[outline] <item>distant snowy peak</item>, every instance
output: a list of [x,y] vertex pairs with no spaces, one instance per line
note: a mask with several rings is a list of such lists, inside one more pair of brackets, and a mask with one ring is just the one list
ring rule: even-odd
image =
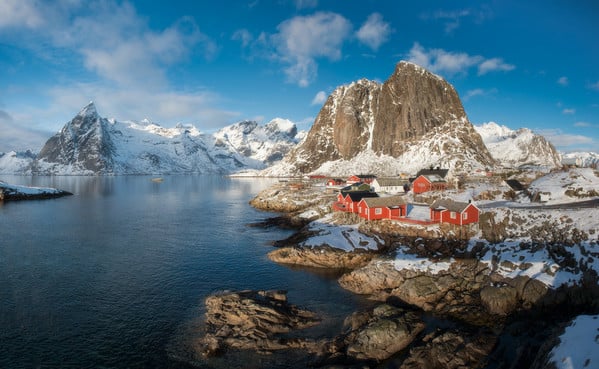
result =
[[0,154],[0,173],[68,175],[146,174],[195,173],[228,173],[248,169],[262,169],[280,160],[301,139],[293,122],[278,118],[263,126],[251,121],[243,121],[224,128],[213,134],[206,134],[189,124],[179,124],[169,129],[145,119],[141,122],[127,121],[121,122],[100,117],[93,102],[89,102],[71,121],[65,124],[62,129],[47,141],[37,157],[14,153]]
[[539,166],[553,168],[561,166],[561,159],[559,154],[551,143],[542,136],[537,134],[526,128],[521,128],[517,130],[513,130],[507,127],[494,122],[490,122],[478,126],[474,126],[480,136],[493,157],[497,160],[505,167]]
[[579,165],[583,167],[599,167],[599,153],[593,152],[571,152],[569,153],[563,153],[562,156],[563,159],[574,159],[579,162]]

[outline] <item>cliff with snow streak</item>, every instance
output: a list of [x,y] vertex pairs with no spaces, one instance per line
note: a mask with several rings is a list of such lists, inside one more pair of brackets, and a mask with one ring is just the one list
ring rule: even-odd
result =
[[317,117],[305,140],[280,163],[265,171],[265,175],[290,175],[314,172],[323,172],[342,175],[357,171],[388,175],[404,171],[415,171],[424,167],[435,166],[447,167],[458,172],[494,166],[496,164],[479,135],[468,120],[458,95],[454,88],[443,79],[414,64],[402,61],[398,63],[394,72],[383,84],[363,79],[345,86],[338,87],[329,97]]

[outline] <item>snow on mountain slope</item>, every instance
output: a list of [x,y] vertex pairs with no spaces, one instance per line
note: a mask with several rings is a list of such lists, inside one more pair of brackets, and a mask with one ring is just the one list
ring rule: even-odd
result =
[[580,165],[583,167],[591,167],[595,166],[595,167],[599,166],[599,153],[593,152],[571,152],[569,153],[562,153],[562,158],[575,159],[580,159]]
[[294,123],[283,119],[276,119],[262,126],[254,122],[241,122],[222,129],[214,134],[201,133],[195,126],[179,124],[172,128],[166,128],[146,120],[139,122],[110,120],[100,117],[92,102],[85,107],[55,135],[48,140],[37,157],[19,161],[0,157],[0,173],[70,175],[137,174],[200,173],[228,173],[248,169],[261,169],[281,159],[300,139]]
[[13,151],[5,153],[0,152],[0,172],[6,174],[17,174],[25,172],[30,166],[32,162],[36,156],[30,150],[23,152],[17,152]]
[[507,127],[493,122],[489,122],[478,126],[474,126],[493,157],[497,160],[505,167],[520,167],[525,165],[542,166],[552,168],[561,166],[561,159],[559,154],[551,144],[543,137],[534,133],[525,127],[514,131]]
[[587,200],[599,197],[599,173],[590,168],[576,168],[568,170],[550,173],[532,182],[529,187],[530,193],[547,193],[547,203],[560,203]]

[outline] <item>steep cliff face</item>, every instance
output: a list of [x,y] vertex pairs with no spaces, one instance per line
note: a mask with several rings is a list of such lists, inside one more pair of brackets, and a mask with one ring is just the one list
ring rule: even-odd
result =
[[[278,165],[268,170],[268,174],[294,174],[327,170],[331,175],[351,167],[374,172],[391,171],[408,171],[431,165],[441,165],[460,170],[492,166],[496,163],[484,145],[481,138],[469,122],[455,89],[443,79],[414,64],[401,61],[387,81],[382,84],[364,79],[336,89],[329,97],[317,117],[305,141],[296,148]],[[371,166],[365,165],[365,161],[373,162]]]
[[37,157],[38,162],[52,163],[54,165],[71,166],[75,171],[99,173],[111,172],[113,166],[112,155],[114,148],[109,132],[109,122],[98,115],[94,103],[90,102],[69,122],[55,135],[48,140]]

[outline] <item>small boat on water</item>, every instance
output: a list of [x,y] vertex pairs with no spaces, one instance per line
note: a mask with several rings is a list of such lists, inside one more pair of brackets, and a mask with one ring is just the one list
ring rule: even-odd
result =
[[155,177],[157,178],[152,178],[151,181],[156,183],[160,183],[163,182],[163,178],[159,177]]

